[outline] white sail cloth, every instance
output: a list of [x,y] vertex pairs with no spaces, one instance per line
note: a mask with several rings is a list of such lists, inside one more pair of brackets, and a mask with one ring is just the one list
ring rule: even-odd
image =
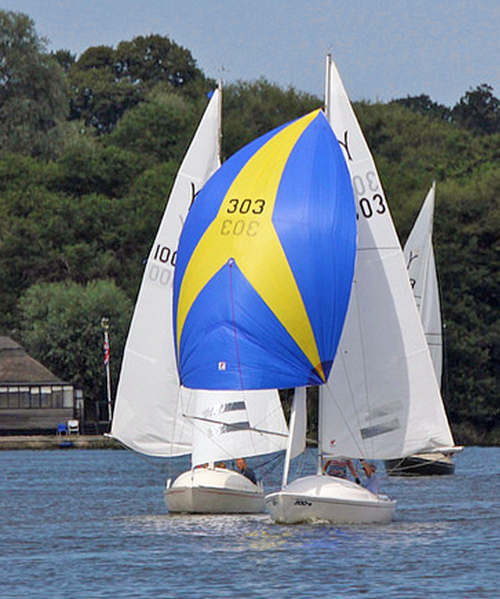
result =
[[193,425],[192,454],[192,465],[228,460],[233,458],[257,456],[283,450],[287,443],[288,430],[277,391],[262,390],[254,391],[198,391],[191,394],[185,406],[185,415]]
[[327,117],[343,148],[351,174],[358,212],[358,245],[352,294],[341,340],[332,371],[327,384],[320,388],[320,435],[321,451],[327,455],[380,459],[397,458],[433,448],[454,446],[422,326],[410,285],[403,255],[374,162],[336,68],[330,60],[327,70]]
[[181,392],[176,367],[173,336],[172,311],[173,278],[177,245],[184,221],[195,194],[220,165],[220,124],[221,92],[216,88],[179,170],[147,262],[125,348],[116,398],[111,435],[132,449],[152,456],[165,456],[190,453],[192,432],[189,423],[182,418]]
[[[213,399],[210,394],[188,390],[180,386],[175,357],[172,315],[172,286],[178,240],[189,208],[197,192],[220,165],[220,129],[221,91],[216,89],[206,109],[196,133],[181,165],[147,262],[126,344],[116,398],[111,435],[130,448],[143,454],[162,457],[194,453],[194,464],[244,455],[248,456],[285,449],[287,429],[277,390],[245,393],[245,417],[251,425],[249,430],[220,437],[209,434],[199,418],[191,418],[204,413]],[[217,398],[226,406],[242,400],[238,394],[220,392]],[[268,436],[263,431],[272,431]]]
[[421,319],[434,366],[438,383],[441,385],[443,352],[442,341],[442,326],[439,290],[432,239],[435,198],[435,182],[429,191],[404,247],[404,254],[410,280],[417,306]]

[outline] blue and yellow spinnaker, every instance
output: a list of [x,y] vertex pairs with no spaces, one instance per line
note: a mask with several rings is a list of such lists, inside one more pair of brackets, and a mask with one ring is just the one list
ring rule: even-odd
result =
[[268,133],[246,146],[224,163],[198,194],[186,221],[179,244],[174,282],[174,313],[175,341],[180,378],[184,386],[197,389],[250,389],[283,388],[324,383],[328,377],[340,337],[348,304],[354,268],[356,243],[356,215],[349,173],[337,140],[323,113],[316,111]]

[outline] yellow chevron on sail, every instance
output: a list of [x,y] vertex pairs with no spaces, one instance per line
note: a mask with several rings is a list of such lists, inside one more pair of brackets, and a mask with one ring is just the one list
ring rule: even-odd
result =
[[[183,328],[188,313],[200,292],[210,280],[230,259],[233,259],[249,282],[302,350],[323,380],[325,379],[314,334],[301,295],[272,220],[273,211],[282,174],[293,147],[309,124],[313,121],[319,111],[315,111],[291,124],[273,137],[251,157],[233,181],[223,201],[216,217],[200,239],[186,268],[179,294],[177,321],[177,345],[178,351]],[[244,205],[245,211],[237,210]]]

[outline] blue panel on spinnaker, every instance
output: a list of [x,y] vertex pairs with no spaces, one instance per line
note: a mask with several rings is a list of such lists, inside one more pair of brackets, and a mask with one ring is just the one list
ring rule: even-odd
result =
[[188,216],[179,244],[174,284],[174,311],[175,341],[181,382],[187,387],[205,389],[237,389],[282,388],[324,383],[330,370],[339,340],[348,304],[355,260],[356,218],[349,173],[335,136],[322,112],[317,111],[277,129],[249,144],[225,163],[200,192]]

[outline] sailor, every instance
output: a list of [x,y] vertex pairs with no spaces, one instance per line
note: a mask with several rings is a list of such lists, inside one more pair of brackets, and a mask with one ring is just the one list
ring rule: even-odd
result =
[[380,480],[379,476],[376,471],[377,469],[375,464],[366,462],[365,460],[362,460],[362,463],[367,479],[364,485],[366,489],[373,493],[378,495],[380,490]]
[[330,476],[341,478],[347,478],[347,468],[348,468],[356,483],[360,485],[360,480],[356,471],[355,467],[350,459],[327,459],[324,464],[323,471]]
[[247,466],[245,458],[237,458],[236,461],[236,465],[240,473],[249,479],[252,483],[257,484],[257,479],[255,474],[253,470]]

